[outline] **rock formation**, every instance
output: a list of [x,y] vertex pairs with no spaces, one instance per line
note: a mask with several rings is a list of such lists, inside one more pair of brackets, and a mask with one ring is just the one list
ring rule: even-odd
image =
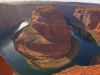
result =
[[98,45],[100,45],[100,8],[99,7],[95,7],[91,6],[93,7],[82,7],[84,8],[81,7],[76,9],[74,13],[74,15],[77,19],[83,23],[85,27],[83,28],[90,33],[93,37]]
[[60,73],[54,74],[52,75],[100,75],[100,65],[88,66],[76,66],[78,65],[74,66],[68,69],[61,71]]
[[[65,19],[67,20],[69,25],[73,22],[75,24],[80,26],[81,25],[78,21],[78,23],[75,21],[72,20],[73,18],[72,16],[74,12],[74,10],[80,8],[81,6],[81,10],[84,8],[90,7],[94,10],[95,9],[96,11],[99,7],[99,5],[86,3],[74,3],[66,2],[68,3],[58,2],[49,2],[51,3],[47,2],[35,2],[31,1],[33,2],[28,2],[24,3],[26,2],[21,2],[17,4],[15,3],[4,4],[0,4],[0,11],[1,9],[0,14],[1,14],[0,17],[0,39],[4,39],[5,37],[3,36],[8,36],[7,32],[8,34],[9,32],[9,34],[14,32],[15,29],[20,25],[22,21],[26,21],[30,19],[31,13],[33,9],[33,6],[37,5],[41,5],[46,4],[44,5],[48,4],[52,4],[56,6],[58,11],[63,14]],[[69,22],[71,19],[72,21],[70,22]],[[10,27],[7,27],[8,26]]]
[[[100,5],[91,4],[77,3],[62,3],[56,2],[58,3],[52,2],[51,4],[55,5],[57,7],[57,11],[53,6],[46,5],[51,3],[30,3],[23,4],[25,2],[22,2],[22,4],[14,4],[8,5],[9,4],[0,5],[0,9],[3,11],[0,11],[0,38],[4,38],[7,32],[10,33],[14,31],[19,25],[22,21],[25,21],[30,18],[30,14],[32,11],[34,5],[34,10],[32,14],[32,18],[30,24],[26,27],[24,28],[15,35],[14,42],[16,50],[22,54],[28,59],[29,63],[36,67],[43,68],[41,69],[54,68],[59,68],[70,63],[78,52],[79,46],[77,40],[72,37],[71,36],[69,31],[68,26],[73,26],[77,25],[75,29],[75,27],[73,27],[73,30],[80,33],[77,34],[83,34],[81,35],[86,36],[86,39],[89,37],[87,36],[91,34],[99,46],[100,46]],[[64,70],[59,73],[55,74],[56,75],[80,75],[100,75],[100,62],[99,57],[100,57],[99,53],[97,54],[96,55],[91,62],[92,65],[88,66],[74,66],[68,69]],[[4,60],[0,55],[0,75],[12,75],[12,71],[8,64],[4,61]],[[68,23],[68,25],[65,21],[65,18]],[[44,4],[44,6],[40,6],[38,5],[43,5]],[[64,16],[64,17],[61,15],[62,13]],[[8,67],[5,66],[7,65]]]
[[96,53],[93,57],[90,63],[90,65],[95,65],[100,64],[100,52],[98,53]]
[[30,62],[35,66],[39,68],[46,69],[51,68],[49,69],[54,68],[54,69],[59,68],[69,63],[75,56],[78,52],[77,50],[79,49],[79,45],[76,41],[76,40],[71,37],[66,21],[65,21],[63,16],[56,10],[56,8],[50,5],[43,5],[41,6],[35,6],[32,14],[32,18],[30,24],[24,28],[15,35],[14,42],[16,50],[18,51],[27,57]]
[[0,56],[0,75],[13,75],[13,72],[11,68],[7,62],[1,57],[3,56]]

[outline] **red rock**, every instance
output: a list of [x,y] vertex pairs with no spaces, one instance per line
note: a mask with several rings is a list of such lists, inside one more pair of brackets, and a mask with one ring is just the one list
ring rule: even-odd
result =
[[93,66],[74,66],[70,68],[64,70],[59,73],[55,74],[52,75],[100,75],[100,65],[95,65]]
[[96,53],[93,57],[90,63],[91,65],[95,65],[100,64],[100,52],[98,53]]
[[7,62],[1,57],[3,56],[0,56],[0,75],[13,75],[13,72],[11,68]]
[[98,7],[87,7],[81,8],[82,7],[78,8],[77,8],[74,14],[75,17],[83,23],[84,23],[85,29],[87,31],[90,33],[91,33],[91,34],[96,41],[99,46],[100,44],[100,8]]
[[[58,12],[57,13],[57,9],[50,5],[44,5],[42,6],[36,6],[32,14],[32,18],[30,24],[19,32],[18,36],[14,39],[15,46],[17,50],[26,56],[30,60],[32,64],[36,64],[35,65],[40,67],[41,68],[58,68],[63,66],[69,63],[76,54],[77,54],[79,46],[78,44],[72,42],[72,37],[70,35],[68,27],[66,21],[65,21],[63,16]],[[73,47],[75,48],[72,48]]]

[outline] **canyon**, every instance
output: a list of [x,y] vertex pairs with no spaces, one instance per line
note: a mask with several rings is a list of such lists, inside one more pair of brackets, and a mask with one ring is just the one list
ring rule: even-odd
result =
[[[74,38],[71,34],[71,32],[76,33],[74,34],[79,35],[80,38],[83,39],[85,38],[86,41],[92,41],[95,45],[100,46],[100,5],[95,4],[81,3],[66,3],[60,2],[62,3],[57,2],[53,2],[47,3],[49,2],[41,3],[42,2],[38,3],[31,2],[29,3],[22,3],[14,4],[16,3],[4,4],[0,4],[0,14],[0,39],[5,40],[6,37],[5,36],[15,33],[14,31],[19,27],[22,22],[27,21],[29,22],[29,25],[20,30],[17,34],[13,36],[14,38],[14,42],[16,50],[21,54],[24,55],[27,60],[28,63],[32,66],[34,66],[42,69],[46,69],[50,68],[55,69],[60,68],[66,65],[69,65],[73,60],[79,52],[80,46],[79,41]],[[74,66],[70,68],[63,70],[59,73],[55,74],[56,75],[66,74],[68,73],[74,75],[75,73],[73,72],[77,72],[77,75],[83,74],[84,70],[86,74],[83,75],[89,74],[98,75],[99,75],[99,69],[96,68],[100,68],[99,61],[99,57],[100,56],[96,55],[90,64],[92,64],[95,66],[89,65],[91,66]],[[9,34],[6,33],[9,32]],[[52,5],[53,7],[50,6]],[[31,16],[32,14],[32,18]]]

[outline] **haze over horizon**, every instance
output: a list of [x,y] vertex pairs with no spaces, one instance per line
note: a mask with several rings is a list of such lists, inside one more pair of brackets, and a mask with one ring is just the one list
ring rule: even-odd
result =
[[96,3],[100,4],[100,0],[0,0],[0,2],[12,2],[25,1],[54,1],[67,2],[79,2],[92,3]]

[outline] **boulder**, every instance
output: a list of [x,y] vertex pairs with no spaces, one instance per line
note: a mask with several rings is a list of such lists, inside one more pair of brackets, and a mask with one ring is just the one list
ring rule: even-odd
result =
[[29,61],[29,63],[38,68],[45,69],[56,69],[66,65],[69,64],[78,52],[79,48],[79,43],[77,43],[77,41],[71,37],[66,21],[64,19],[63,15],[58,12],[54,6],[50,5],[43,5],[41,6],[37,5],[39,6],[34,6],[34,9],[32,15],[31,21],[28,26],[25,27],[16,34],[14,39],[14,43],[16,50],[25,56]]

